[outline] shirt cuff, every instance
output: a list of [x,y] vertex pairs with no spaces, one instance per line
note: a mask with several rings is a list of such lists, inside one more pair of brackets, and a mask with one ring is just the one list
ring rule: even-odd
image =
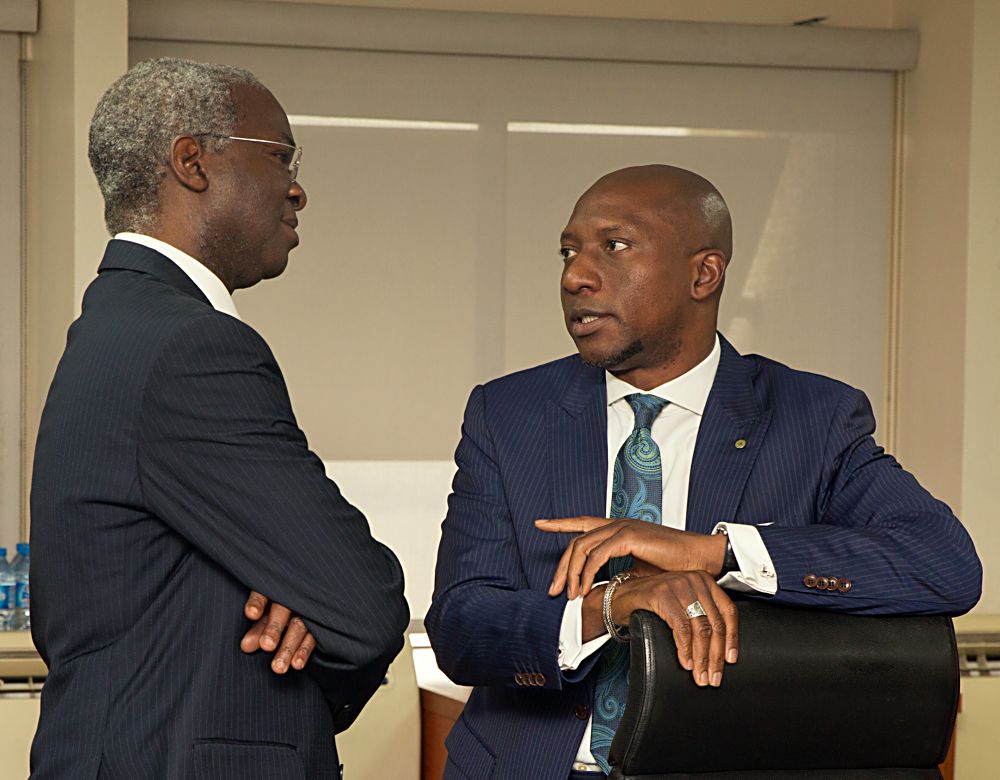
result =
[[[582,615],[583,597],[578,597],[567,602],[562,619],[559,638],[559,651],[558,662],[560,669],[564,671],[575,670],[590,656],[600,649],[611,637],[606,633],[587,642],[582,641]],[[595,583],[596,586],[604,583]]]
[[778,581],[776,572],[766,547],[756,527],[738,523],[718,523],[713,530],[713,534],[726,534],[740,569],[726,573],[717,581],[721,587],[736,591],[747,592],[755,591],[771,595],[776,594]]

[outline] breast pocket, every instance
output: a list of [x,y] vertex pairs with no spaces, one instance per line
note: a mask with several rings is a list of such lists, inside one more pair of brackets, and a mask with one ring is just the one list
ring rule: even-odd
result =
[[192,761],[193,771],[192,780],[306,780],[302,762],[294,746],[281,743],[213,739],[209,740],[199,740],[194,743]]

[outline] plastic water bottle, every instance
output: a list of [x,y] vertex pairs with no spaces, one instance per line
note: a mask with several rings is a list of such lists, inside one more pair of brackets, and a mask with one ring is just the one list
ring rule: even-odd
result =
[[11,565],[11,569],[15,582],[11,630],[30,630],[30,590],[29,581],[30,549],[28,543],[17,543],[17,554]]
[[7,551],[6,547],[0,547],[0,630],[5,631],[11,630],[15,593],[15,578],[13,572],[7,560]]

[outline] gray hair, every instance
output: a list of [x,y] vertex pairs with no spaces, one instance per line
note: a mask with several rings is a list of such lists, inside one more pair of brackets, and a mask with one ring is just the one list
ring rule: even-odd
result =
[[135,64],[105,92],[94,113],[89,132],[89,159],[105,201],[105,222],[110,235],[125,231],[144,232],[154,223],[158,206],[158,191],[169,161],[172,140],[181,135],[205,135],[206,149],[220,151],[229,142],[217,137],[234,134],[238,119],[231,88],[241,85],[264,89],[263,85],[247,70],[230,66],[170,58],[162,58]]

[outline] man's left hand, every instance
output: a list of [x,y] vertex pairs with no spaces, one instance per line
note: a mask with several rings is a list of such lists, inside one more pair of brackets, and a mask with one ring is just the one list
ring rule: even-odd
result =
[[244,613],[247,618],[256,621],[242,639],[240,645],[242,652],[249,654],[255,652],[259,649],[270,652],[277,649],[271,663],[272,672],[283,674],[290,668],[300,670],[304,668],[316,644],[315,639],[299,616],[295,616],[287,608],[279,604],[272,602],[269,610],[265,612],[268,602],[266,596],[252,590],[244,608]]
[[714,576],[721,570],[725,552],[725,536],[698,534],[633,519],[612,519],[583,516],[572,518],[537,520],[535,524],[539,530],[557,533],[577,532],[581,534],[569,543],[556,568],[548,595],[556,595],[566,588],[569,599],[589,593],[599,569],[611,558],[631,555],[634,559],[656,567],[663,571],[704,571]]

